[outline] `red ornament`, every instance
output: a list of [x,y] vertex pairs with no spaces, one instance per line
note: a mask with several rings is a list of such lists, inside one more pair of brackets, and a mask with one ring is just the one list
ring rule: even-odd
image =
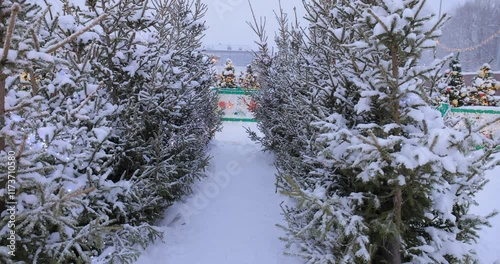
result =
[[244,99],[246,98],[243,98],[243,103],[247,105],[247,109],[252,112],[257,108],[257,107],[256,103],[252,100],[251,101],[247,103],[248,102]]
[[226,108],[226,103],[224,101],[220,101],[219,103],[219,107],[222,108]]
[[248,103],[248,110],[252,112],[257,108],[257,107],[256,103],[252,100]]

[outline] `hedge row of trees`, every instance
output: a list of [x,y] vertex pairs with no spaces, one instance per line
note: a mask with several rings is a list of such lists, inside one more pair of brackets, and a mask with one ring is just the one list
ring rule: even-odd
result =
[[[152,224],[162,215],[165,208],[190,191],[190,184],[200,177],[209,160],[205,153],[208,142],[220,125],[216,95],[208,89],[212,83],[211,60],[200,51],[200,41],[205,27],[202,19],[207,7],[198,0],[113,0],[105,1],[53,1],[49,6],[47,1],[2,1],[0,8],[0,43],[3,48],[0,53],[0,120],[2,129],[0,135],[0,212],[0,263],[131,263],[139,254],[140,248],[161,237],[163,232]],[[15,221],[9,224],[11,204],[15,204]],[[7,167],[7,161],[15,157],[15,167]]]
[[491,149],[476,150],[476,146],[485,145],[486,138],[470,128],[463,131],[455,131],[431,104],[427,85],[433,86],[440,80],[439,72],[449,57],[425,66],[419,64],[423,52],[435,48],[436,39],[447,18],[434,16],[424,9],[425,0],[340,0],[334,1],[312,0],[305,3],[307,26],[305,30],[282,12],[276,15],[281,28],[276,37],[277,54],[269,54],[264,24],[255,20],[252,26],[259,37],[260,53],[253,64],[263,90],[254,98],[258,106],[255,113],[264,136],[259,138],[253,131],[250,136],[262,143],[265,148],[277,153],[278,189],[296,202],[283,210],[287,220],[285,241],[310,263],[473,263],[475,256],[469,245],[475,241],[478,229],[488,224],[488,217],[471,214],[468,209],[476,203],[474,196],[485,184],[484,171],[491,166]]

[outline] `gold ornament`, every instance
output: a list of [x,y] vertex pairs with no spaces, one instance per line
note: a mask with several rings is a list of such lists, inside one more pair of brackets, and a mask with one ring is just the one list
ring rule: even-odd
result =
[[29,74],[27,72],[23,72],[20,77],[21,79],[21,80],[25,81],[29,81]]

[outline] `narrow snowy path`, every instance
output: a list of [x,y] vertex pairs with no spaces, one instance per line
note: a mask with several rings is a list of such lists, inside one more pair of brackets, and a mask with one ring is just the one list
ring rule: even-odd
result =
[[250,141],[242,126],[255,128],[255,124],[225,123],[222,132],[217,133],[210,147],[213,159],[207,173],[208,177],[194,186],[194,194],[186,198],[183,202],[176,204],[167,210],[165,219],[160,223],[165,230],[165,243],[157,243],[149,247],[138,260],[136,264],[298,264],[303,262],[296,258],[283,255],[284,244],[279,238],[284,233],[276,224],[285,222],[281,213],[280,204],[285,198],[275,192],[275,171],[272,155],[263,153],[258,145]]

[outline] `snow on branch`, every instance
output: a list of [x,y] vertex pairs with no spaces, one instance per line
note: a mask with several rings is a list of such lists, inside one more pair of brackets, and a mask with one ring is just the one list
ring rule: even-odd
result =
[[64,40],[47,48],[44,52],[47,53],[52,53],[66,44],[72,41],[79,36],[88,31],[93,27],[95,26],[104,20],[107,16],[107,14],[103,14],[97,18],[91,23],[87,26],[85,27],[81,30],[71,35]]
[[2,57],[0,61],[3,63],[7,60],[9,48],[10,48],[12,36],[16,18],[18,13],[20,9],[20,7],[18,3],[13,4],[12,9],[9,25],[7,32],[6,39],[4,45]]
[[81,102],[79,106],[74,109],[70,111],[70,115],[74,115],[79,112],[82,107],[93,98],[94,98],[99,90],[105,86],[103,85],[102,84],[98,86],[97,89]]

